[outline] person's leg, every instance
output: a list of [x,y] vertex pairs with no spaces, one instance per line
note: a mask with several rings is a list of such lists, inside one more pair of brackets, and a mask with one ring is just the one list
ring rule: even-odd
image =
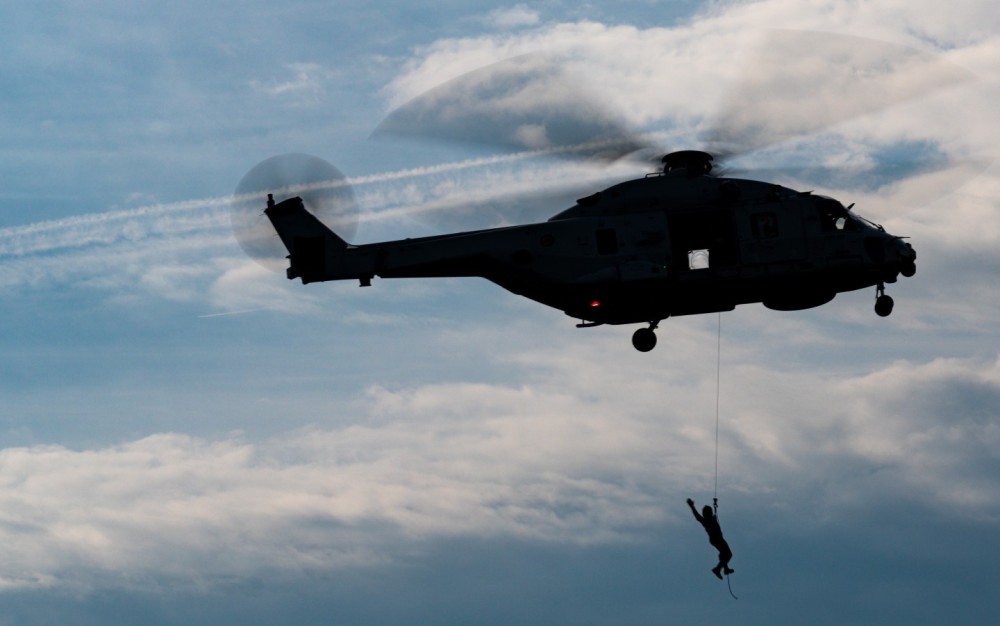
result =
[[733,556],[732,552],[727,543],[724,540],[719,547],[720,557],[719,568],[723,569],[726,574],[734,573],[734,570],[729,567],[729,562]]

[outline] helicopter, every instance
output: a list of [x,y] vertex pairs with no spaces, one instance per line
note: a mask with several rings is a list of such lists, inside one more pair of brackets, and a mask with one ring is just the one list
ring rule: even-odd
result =
[[[906,238],[892,234],[832,197],[761,180],[728,176],[718,157],[738,156],[968,79],[968,74],[934,57],[892,44],[839,35],[781,32],[770,35],[755,64],[781,68],[762,80],[752,79],[739,89],[714,138],[736,140],[736,149],[686,149],[667,152],[654,172],[587,193],[546,221],[355,245],[329,227],[280,170],[313,169],[314,161],[263,162],[243,179],[234,197],[252,200],[267,232],[257,238],[280,238],[284,274],[305,284],[353,279],[366,288],[377,278],[482,277],[517,295],[561,311],[579,321],[578,327],[640,324],[631,341],[640,353],[655,349],[659,324],[672,317],[730,311],[740,305],[757,303],[776,311],[797,311],[823,306],[841,293],[875,287],[875,314],[887,318],[895,305],[885,286],[916,275],[916,251]],[[505,137],[550,136],[560,145],[589,145],[592,138],[613,137],[619,144],[609,161],[648,150],[568,78],[535,57],[522,56],[463,75],[418,97],[395,111],[380,125],[398,134],[461,140],[471,132],[491,133],[486,143],[505,144]],[[838,117],[783,116],[766,109],[755,111],[754,103],[768,103],[789,84],[798,90],[777,103],[795,101],[801,113],[809,95],[820,99],[815,112],[833,111],[822,102],[837,98],[845,107]],[[333,180],[334,194],[353,200],[348,184],[334,167],[303,176],[307,192],[316,188],[310,181]],[[823,76],[816,76],[814,58],[798,64],[802,51],[817,50],[838,60]],[[503,104],[538,100],[550,107],[540,112],[497,108],[498,93]],[[846,101],[838,95],[853,85],[856,96]],[[790,117],[796,126],[780,127]]]
[[545,222],[358,245],[349,244],[307,210],[299,195],[278,201],[269,193],[264,212],[288,252],[286,276],[307,283],[356,279],[365,288],[378,278],[479,277],[580,320],[579,327],[644,323],[632,336],[633,347],[644,353],[656,347],[656,327],[668,317],[729,311],[742,304],[759,303],[777,311],[795,311],[825,305],[839,293],[876,286],[875,312],[884,318],[893,311],[893,299],[885,293],[885,284],[916,274],[916,252],[910,243],[858,215],[835,199],[760,181],[711,176],[713,155],[699,150],[683,150],[664,155],[662,171],[620,183],[582,198]]

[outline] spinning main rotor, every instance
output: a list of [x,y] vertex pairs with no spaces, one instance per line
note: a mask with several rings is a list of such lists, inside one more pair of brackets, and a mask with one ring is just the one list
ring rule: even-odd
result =
[[[651,133],[637,131],[566,68],[555,56],[528,53],[469,72],[431,89],[392,111],[373,132],[373,137],[391,136],[481,144],[560,157],[609,162],[627,158],[651,165],[659,160],[666,170],[686,169],[691,175],[732,173],[731,161],[752,152],[827,129],[836,124],[969,80],[970,73],[934,55],[886,42],[827,33],[770,30],[758,50],[748,56],[747,70],[733,87],[717,114],[706,119],[706,126],[699,134],[703,149],[666,150],[650,141]],[[336,168],[315,156],[290,154],[269,158],[251,170],[238,185],[231,207],[234,231],[247,254],[274,270],[283,267],[285,253],[260,211],[260,198],[271,192],[278,201],[296,195],[302,196],[308,210],[349,238],[357,221],[357,202],[344,176]]]

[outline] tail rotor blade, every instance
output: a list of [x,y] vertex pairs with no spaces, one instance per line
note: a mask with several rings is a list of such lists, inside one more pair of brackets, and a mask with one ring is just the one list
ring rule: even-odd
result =
[[238,184],[230,203],[230,216],[235,237],[248,256],[272,271],[281,272],[287,267],[286,250],[263,211],[270,193],[277,203],[295,196],[301,197],[307,210],[345,239],[351,239],[355,233],[359,212],[355,194],[342,173],[330,163],[318,157],[297,153],[276,155],[263,161],[250,170]]

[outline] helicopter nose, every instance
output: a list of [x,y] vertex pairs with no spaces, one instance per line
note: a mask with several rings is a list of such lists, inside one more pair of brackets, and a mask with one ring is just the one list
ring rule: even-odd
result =
[[891,247],[902,261],[914,262],[916,258],[916,253],[911,244],[905,241],[900,237],[894,237]]
[[915,266],[916,252],[912,245],[901,238],[896,237],[894,241],[894,245],[895,251],[899,258],[901,263],[901,268],[900,273],[905,277],[912,277],[916,270]]
[[900,239],[900,243],[904,246],[905,250],[901,254],[904,258],[914,262],[916,258],[916,254],[915,250],[910,243],[901,241]]

